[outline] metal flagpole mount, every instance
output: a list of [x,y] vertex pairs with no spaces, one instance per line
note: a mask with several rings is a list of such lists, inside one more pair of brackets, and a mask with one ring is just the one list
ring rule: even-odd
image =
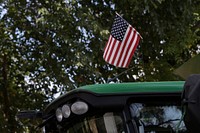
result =
[[117,75],[112,78],[109,78],[107,81],[107,83],[109,83],[114,80],[120,76],[133,69],[134,67],[134,66],[124,71]]

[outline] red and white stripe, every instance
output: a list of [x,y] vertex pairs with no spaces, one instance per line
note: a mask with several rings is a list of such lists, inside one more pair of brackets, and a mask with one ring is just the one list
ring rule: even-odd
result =
[[103,57],[106,62],[108,62],[108,63],[118,67],[122,67],[126,68],[129,65],[133,55],[139,43],[140,37],[139,33],[130,25],[129,25],[127,29],[124,37],[122,41],[118,41],[118,40],[112,37],[112,35],[111,34],[105,48]]

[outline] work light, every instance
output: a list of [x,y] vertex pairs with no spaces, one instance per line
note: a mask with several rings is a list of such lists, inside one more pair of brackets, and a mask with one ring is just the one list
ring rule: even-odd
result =
[[68,118],[70,116],[71,112],[70,107],[66,104],[62,106],[62,113],[64,117],[64,118]]
[[75,114],[80,115],[86,113],[88,110],[88,105],[84,102],[80,101],[76,101],[78,102],[73,103],[71,107],[72,112]]
[[61,108],[58,108],[56,111],[56,117],[59,122],[61,122],[63,118],[63,116]]

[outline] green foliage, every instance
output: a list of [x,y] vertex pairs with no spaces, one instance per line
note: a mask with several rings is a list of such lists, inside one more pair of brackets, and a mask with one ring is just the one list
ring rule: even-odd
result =
[[0,132],[28,132],[37,125],[25,125],[30,121],[24,121],[24,123],[20,123],[15,118],[16,113],[20,110],[29,109],[43,109],[49,101],[53,100],[55,94],[65,92],[83,85],[97,83],[105,83],[107,80],[124,71],[124,69],[117,68],[106,63],[102,58],[104,47],[108,39],[115,14],[117,12],[122,15],[134,27],[139,31],[143,38],[139,45],[130,65],[133,69],[127,72],[123,75],[117,78],[117,82],[143,81],[176,80],[180,78],[172,74],[173,70],[194,55],[199,51],[200,29],[199,2],[187,0],[183,1],[177,0],[143,0],[139,1],[135,0],[131,0],[119,1],[115,0],[111,1],[105,0],[102,1],[90,0],[79,1],[73,0],[66,1],[60,0],[55,1],[51,0],[38,1],[38,0],[9,0],[1,2],[0,7],[1,14],[0,23],[0,48],[1,52],[0,57],[0,122]]

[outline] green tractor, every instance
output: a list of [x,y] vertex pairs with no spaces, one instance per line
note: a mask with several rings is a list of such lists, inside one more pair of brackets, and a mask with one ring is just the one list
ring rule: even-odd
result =
[[25,111],[19,112],[18,117],[21,118],[42,118],[42,123],[37,127],[46,133],[200,133],[200,68],[199,70],[200,62],[200,54],[191,59],[173,72],[184,79],[184,81],[174,81],[152,82],[136,82],[103,84],[99,84],[83,86],[68,92],[51,102],[44,111]]
[[[199,133],[200,131],[200,75],[195,74],[190,76],[184,81],[175,81],[153,82],[137,82],[119,83],[103,84],[87,85],[71,91],[59,97],[50,103],[42,113],[35,112],[35,116],[41,116],[43,122],[37,128],[43,128],[44,133]],[[26,112],[20,112],[17,117],[31,116]]]

